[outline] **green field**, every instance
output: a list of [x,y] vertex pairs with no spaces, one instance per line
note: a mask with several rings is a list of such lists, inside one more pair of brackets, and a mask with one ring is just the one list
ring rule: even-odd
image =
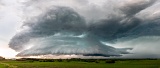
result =
[[6,68],[8,67],[2,64],[0,64],[0,68]]
[[106,63],[105,61],[101,60],[100,60],[97,62],[91,62],[75,61],[69,61],[71,62],[63,61],[59,62],[57,61],[51,62],[47,62],[31,61],[17,61],[7,60],[3,60],[5,61],[0,61],[0,68],[160,68],[160,60],[116,60],[115,63]]

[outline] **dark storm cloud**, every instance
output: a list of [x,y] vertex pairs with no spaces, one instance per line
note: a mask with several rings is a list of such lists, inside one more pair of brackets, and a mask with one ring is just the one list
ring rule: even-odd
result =
[[[74,35],[79,35],[83,33],[83,32],[86,28],[84,19],[81,17],[75,12],[70,8],[66,7],[54,7],[54,8],[47,11],[43,14],[39,16],[35,19],[32,19],[24,23],[21,28],[22,28],[22,29],[26,27],[30,29],[25,29],[25,30],[20,32],[13,37],[12,40],[14,40],[9,43],[10,47],[16,50],[23,50],[24,47],[22,46],[28,42],[29,42],[30,39],[35,38],[41,37],[45,37],[56,34],[56,33],[63,32],[64,34],[71,33]],[[13,46],[16,44],[18,47]]]
[[145,9],[149,7],[153,5],[151,4],[153,4],[158,0],[148,0],[150,1],[143,0],[145,1],[141,0],[140,1],[139,3],[134,3],[130,4],[126,3],[124,6],[120,7],[120,10],[124,11],[122,12],[124,13],[128,16],[133,16],[138,13],[144,9]]
[[[106,5],[103,5],[103,9],[97,10],[98,11],[107,11],[103,13],[108,17],[104,17],[100,18],[97,15],[97,19],[93,20],[87,20],[87,15],[83,16],[83,12],[81,12],[69,6],[61,7],[63,6],[57,6],[43,7],[46,9],[40,13],[40,15],[30,17],[30,19],[26,19],[23,24],[21,28],[23,30],[15,35],[11,40],[9,44],[11,48],[15,50],[21,52],[17,55],[20,56],[40,55],[44,55],[50,54],[57,55],[62,54],[69,55],[74,54],[78,55],[91,56],[106,56],[104,57],[113,56],[121,56],[121,54],[126,54],[130,53],[126,51],[129,49],[127,48],[118,49],[101,43],[103,42],[101,41],[108,42],[115,42],[115,40],[120,38],[127,37],[128,39],[135,38],[143,36],[155,36],[155,35],[159,36],[160,31],[158,30],[159,26],[158,22],[147,23],[143,20],[137,17],[137,14],[150,6],[156,2],[156,0],[151,0],[147,1],[135,1],[135,3],[129,2],[122,1],[122,5],[118,6],[116,5],[114,6],[110,4]],[[113,6],[113,8],[107,9],[108,5]],[[33,44],[31,48],[27,49],[30,45],[31,44]],[[31,6],[30,2],[26,4],[29,6]],[[32,2],[35,6],[35,1],[31,1]],[[107,13],[110,11],[115,11],[111,13]],[[90,14],[96,14],[94,11],[94,13],[90,12]],[[89,4],[89,2],[85,4]],[[97,9],[93,9],[91,10],[95,10]],[[79,2],[79,0],[76,1]],[[42,2],[44,1],[39,1]],[[106,4],[108,3],[103,3]]]

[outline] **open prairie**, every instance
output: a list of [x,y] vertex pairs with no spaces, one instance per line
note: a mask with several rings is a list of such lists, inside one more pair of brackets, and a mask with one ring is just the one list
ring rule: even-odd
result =
[[109,60],[102,59],[104,60],[94,59],[46,59],[48,60],[45,59],[41,60],[6,60],[0,61],[0,68],[160,68],[160,60],[147,60],[149,59],[141,60],[123,60],[125,59],[121,60],[113,59],[112,60],[108,59]]

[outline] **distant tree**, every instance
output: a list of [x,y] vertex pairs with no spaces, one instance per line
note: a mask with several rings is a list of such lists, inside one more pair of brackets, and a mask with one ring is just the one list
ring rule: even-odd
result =
[[95,60],[95,63],[100,63],[99,60]]
[[115,60],[106,60],[105,63],[115,63]]
[[61,59],[56,60],[59,62],[60,62],[64,61]]
[[30,60],[27,62],[34,62],[34,60]]
[[1,56],[0,55],[0,60],[4,60],[5,58]]
[[71,59],[66,59],[67,62],[71,62]]

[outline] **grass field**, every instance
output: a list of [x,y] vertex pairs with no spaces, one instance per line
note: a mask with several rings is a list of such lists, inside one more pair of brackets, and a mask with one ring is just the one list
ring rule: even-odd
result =
[[2,64],[0,64],[0,68],[6,68],[8,67]]
[[98,63],[94,62],[90,62],[74,61],[69,62],[65,61],[61,62],[54,61],[56,62],[46,62],[32,61],[34,62],[26,61],[12,61],[10,60],[6,61],[7,60],[3,61],[0,61],[1,62],[0,67],[1,68],[160,68],[160,60],[129,60],[121,61],[123,60],[117,61],[114,63],[107,63],[104,61],[98,61]]

